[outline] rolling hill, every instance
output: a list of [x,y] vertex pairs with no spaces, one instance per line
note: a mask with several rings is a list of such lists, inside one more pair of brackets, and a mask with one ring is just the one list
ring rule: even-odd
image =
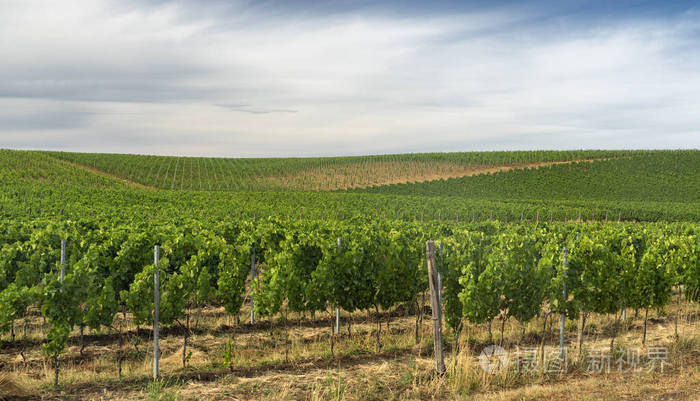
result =
[[638,152],[618,151],[525,151],[519,152],[476,152],[409,154],[348,157],[304,158],[211,158],[58,152],[41,152],[46,156],[136,183],[146,187],[174,190],[203,190],[216,191],[249,190],[327,190],[357,188],[398,183],[431,181],[443,178],[461,177],[509,169],[519,169],[580,160],[597,160],[634,155]]
[[[648,151],[490,152],[423,154],[336,158],[262,159],[219,159],[2,150],[0,154],[1,214],[7,217],[34,215],[77,217],[89,214],[104,214],[135,219],[224,219],[228,216],[284,216],[326,219],[344,219],[356,216],[405,220],[474,221],[493,219],[504,221],[523,220],[591,220],[696,221],[700,219],[699,151]],[[284,175],[306,177],[300,181],[270,179]],[[349,182],[371,186],[342,190]],[[411,183],[374,185],[370,183],[402,181]],[[141,179],[150,175],[158,178],[153,181]],[[442,178],[415,183],[436,176]],[[305,185],[315,190],[301,190]],[[318,191],[322,188],[337,190]]]

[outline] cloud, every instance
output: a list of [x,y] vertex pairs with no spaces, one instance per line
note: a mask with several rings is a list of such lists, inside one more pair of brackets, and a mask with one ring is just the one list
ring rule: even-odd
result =
[[254,114],[258,114],[281,113],[297,113],[297,110],[287,109],[266,109],[254,108],[250,105],[228,104],[217,104],[217,106],[233,111]]
[[460,2],[441,2],[429,7],[422,2],[355,3],[279,2],[110,1],[60,2],[30,0],[3,2],[0,6],[0,125],[1,146],[89,151],[230,156],[326,155],[426,151],[482,150],[486,149],[700,147],[700,75],[700,18],[693,8],[679,7],[661,12],[626,12],[623,7],[601,8],[600,14],[584,3],[479,4],[466,7]]

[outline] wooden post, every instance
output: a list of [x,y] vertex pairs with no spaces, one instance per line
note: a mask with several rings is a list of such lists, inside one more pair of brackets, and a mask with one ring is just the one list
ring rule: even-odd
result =
[[[560,358],[564,358],[565,333],[566,309],[562,309],[560,317]],[[567,298],[566,280],[568,263],[567,262],[567,247],[563,247],[563,273],[564,279],[562,283],[563,284],[562,289],[563,301],[566,302]]]
[[442,271],[444,267],[443,264],[443,244],[444,243],[440,242],[438,247],[438,251],[439,261],[437,274],[438,280],[438,290],[439,288],[438,295],[439,305],[442,305],[442,296],[441,292],[442,288]]
[[159,297],[159,245],[154,245],[154,263],[155,267],[154,276],[154,322],[153,326],[154,344],[153,375],[153,379],[156,380],[159,375]]
[[251,292],[250,315],[250,325],[254,324],[254,299],[253,282],[255,278],[255,265],[256,261],[255,256],[255,248],[256,247],[252,246],[251,251]]
[[442,346],[442,323],[441,319],[440,290],[438,283],[438,275],[435,257],[434,245],[434,241],[426,241],[426,254],[428,269],[430,290],[431,296],[432,315],[434,339],[434,354],[436,366],[436,372],[439,374],[445,374],[445,369],[444,358]]

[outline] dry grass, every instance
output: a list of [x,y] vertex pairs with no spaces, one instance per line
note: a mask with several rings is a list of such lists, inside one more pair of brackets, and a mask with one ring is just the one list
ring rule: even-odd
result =
[[633,375],[611,374],[604,377],[576,377],[568,379],[564,379],[559,382],[524,386],[520,388],[493,393],[483,394],[471,399],[487,401],[544,400],[578,401],[587,400],[697,400],[700,395],[700,371],[696,369],[687,369],[672,375],[663,375],[645,374]]
[[0,373],[0,400],[9,399],[12,397],[24,397],[28,396],[27,390],[12,379],[9,374],[5,373]]
[[[455,354],[451,349],[453,338],[448,328],[446,334],[448,375],[435,376],[429,318],[422,325],[420,345],[414,342],[414,316],[393,316],[388,331],[386,325],[389,315],[382,314],[382,349],[377,353],[374,315],[369,322],[365,313],[353,314],[350,336],[345,325],[335,340],[334,357],[330,352],[330,332],[328,315],[318,316],[316,321],[292,318],[287,323],[277,318],[271,328],[268,320],[238,326],[219,308],[207,308],[200,314],[198,325],[187,345],[191,353],[187,370],[182,369],[182,337],[180,331],[166,328],[163,333],[161,367],[164,379],[154,384],[149,377],[152,365],[150,333],[142,327],[139,336],[129,320],[122,381],[116,378],[118,338],[113,332],[88,336],[84,358],[79,356],[79,337],[74,333],[62,362],[59,389],[52,386],[52,372],[39,350],[43,336],[40,318],[30,321],[27,339],[26,362],[18,355],[20,339],[14,344],[5,344],[0,352],[0,394],[63,399],[261,400],[407,400],[440,399],[511,400],[559,399],[563,400],[666,399],[697,399],[700,388],[700,328],[695,320],[700,313],[699,306],[684,304],[679,326],[680,339],[676,340],[673,327],[675,311],[671,305],[663,315],[651,314],[646,347],[641,346],[641,319],[633,319],[632,310],[616,341],[618,352],[661,345],[668,347],[670,364],[664,372],[591,373],[576,359],[576,321],[567,321],[567,341],[572,356],[568,374],[543,373],[538,371],[519,372],[512,366],[492,374],[485,373],[478,365],[477,356],[488,343],[487,325],[468,326],[459,339],[460,352]],[[540,343],[541,319],[536,319],[524,326],[510,320],[505,327],[503,347],[511,351],[519,347],[535,347]],[[614,318],[608,316],[592,316],[587,323],[585,351],[608,347]],[[558,334],[553,330],[546,334],[547,347],[556,347]],[[233,351],[229,366],[223,362],[228,343]],[[500,338],[499,330],[494,330],[495,341]],[[344,325],[350,316],[344,315]]]

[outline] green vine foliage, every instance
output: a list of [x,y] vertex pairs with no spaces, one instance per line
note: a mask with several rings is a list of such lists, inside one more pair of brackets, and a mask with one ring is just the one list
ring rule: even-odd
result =
[[452,236],[441,240],[443,247],[443,270],[442,275],[443,293],[442,297],[445,309],[446,323],[453,328],[457,327],[463,315],[471,322],[481,322],[489,318],[490,312],[488,301],[483,303],[484,299],[480,291],[486,288],[479,286],[479,277],[484,270],[486,262],[485,257],[490,246],[490,238],[482,232],[462,230],[456,230]]
[[670,250],[672,246],[672,242],[665,238],[658,238],[650,241],[645,247],[644,255],[639,259],[638,267],[631,278],[630,289],[630,298],[632,301],[629,306],[635,308],[660,308],[667,304],[671,298],[674,281],[673,276],[669,274],[669,270],[667,266],[671,257]]
[[[461,271],[461,276],[458,281],[462,288],[458,295],[463,307],[463,315],[472,323],[481,323],[491,320],[497,316],[500,311],[500,295],[492,280],[493,271],[488,273],[490,252],[486,250],[491,247],[491,239],[486,237],[481,233],[474,233],[466,244],[466,258],[456,264]],[[459,316],[448,316],[448,321],[456,322]],[[445,299],[452,303],[452,298],[448,295]],[[450,308],[454,312],[457,308]],[[494,266],[490,266],[492,271]]]
[[[350,218],[346,220],[301,220],[274,217],[256,219],[233,219],[214,223],[181,219],[162,224],[114,218],[97,225],[98,219],[47,221],[7,221],[0,231],[0,331],[11,330],[15,323],[37,309],[50,323],[43,352],[54,361],[61,357],[71,330],[78,326],[98,330],[112,327],[116,314],[124,311],[132,314],[136,324],[151,325],[153,317],[154,280],[153,245],[161,244],[160,273],[161,324],[179,323],[191,308],[219,302],[229,314],[238,314],[248,292],[254,294],[256,313],[269,317],[278,313],[326,311],[335,306],[350,312],[378,307],[387,308],[414,301],[428,289],[424,241],[433,239],[444,248],[438,262],[443,284],[442,298],[447,324],[456,329],[465,320],[474,324],[490,321],[501,314],[526,323],[541,311],[564,312],[572,319],[580,312],[610,314],[624,307],[661,308],[668,304],[674,288],[683,288],[688,300],[700,301],[700,227],[696,224],[603,223],[587,224],[560,223],[506,224],[495,222],[460,224]],[[68,239],[65,281],[59,282],[61,239]],[[258,273],[254,281],[248,280],[254,254]],[[564,268],[562,247],[567,246],[568,267]],[[561,294],[565,284],[568,296]]]

